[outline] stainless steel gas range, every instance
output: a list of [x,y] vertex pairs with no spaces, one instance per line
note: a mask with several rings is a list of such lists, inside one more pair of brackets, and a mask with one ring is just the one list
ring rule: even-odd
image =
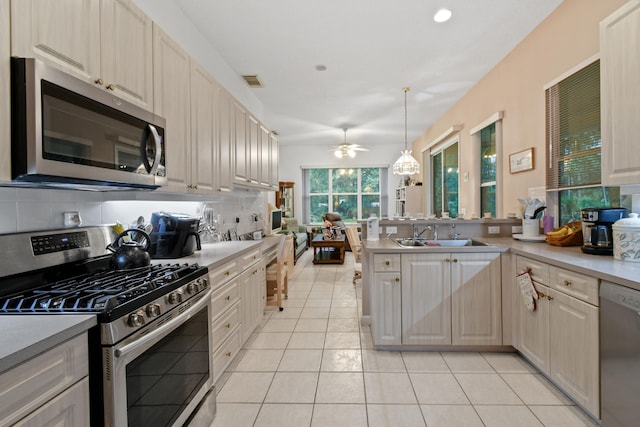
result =
[[174,426],[188,424],[197,411],[198,416],[212,419],[215,413],[215,392],[212,387],[210,322],[211,314],[211,290],[208,282],[207,269],[196,264],[164,263],[127,271],[115,271],[110,268],[110,255],[105,248],[116,236],[110,227],[87,227],[82,228],[0,235],[0,248],[4,248],[0,261],[0,315],[25,314],[81,314],[96,313],[98,326],[89,331],[91,425],[122,426]]

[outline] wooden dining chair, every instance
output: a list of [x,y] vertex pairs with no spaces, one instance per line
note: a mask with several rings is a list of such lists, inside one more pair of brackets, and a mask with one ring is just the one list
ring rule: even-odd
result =
[[353,284],[355,285],[358,279],[362,278],[362,269],[361,250],[362,248],[360,239],[357,228],[356,226],[347,226],[345,230],[346,235],[352,252],[354,256],[354,269]]
[[292,276],[294,265],[293,240],[293,234],[282,236],[278,246],[276,257],[276,261],[271,264],[267,267],[266,274],[267,297],[266,306],[277,306],[281,312],[285,309],[282,304],[283,295],[286,300],[288,293],[288,279]]

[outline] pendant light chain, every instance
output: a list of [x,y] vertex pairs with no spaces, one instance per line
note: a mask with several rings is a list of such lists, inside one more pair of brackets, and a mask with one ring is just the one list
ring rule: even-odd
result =
[[418,173],[420,169],[420,165],[415,158],[411,155],[411,150],[408,149],[408,125],[407,102],[407,92],[411,89],[405,86],[402,90],[404,91],[405,126],[404,145],[404,150],[401,151],[401,157],[393,164],[393,173],[400,175],[412,175]]

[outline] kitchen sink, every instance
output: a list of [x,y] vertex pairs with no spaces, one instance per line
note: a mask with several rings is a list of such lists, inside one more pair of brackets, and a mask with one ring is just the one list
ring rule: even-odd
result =
[[479,241],[471,239],[444,239],[434,240],[418,238],[419,239],[409,238],[397,238],[393,239],[399,246],[404,247],[452,247],[475,246],[489,246],[489,244]]

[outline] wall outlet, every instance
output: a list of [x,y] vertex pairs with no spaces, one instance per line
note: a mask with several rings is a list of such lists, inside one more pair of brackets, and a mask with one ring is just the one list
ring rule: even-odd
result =
[[396,233],[397,233],[397,227],[395,226],[387,226],[385,230],[387,234]]
[[500,234],[500,226],[488,226],[488,234]]

